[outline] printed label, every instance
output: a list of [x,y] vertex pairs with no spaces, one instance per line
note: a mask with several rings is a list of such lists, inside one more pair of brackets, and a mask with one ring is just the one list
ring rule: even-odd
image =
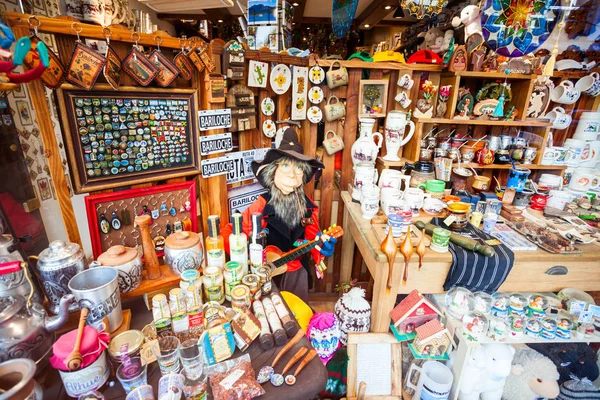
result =
[[226,378],[221,381],[220,384],[222,386],[227,390],[231,388],[244,373],[243,369],[238,369],[229,374]]

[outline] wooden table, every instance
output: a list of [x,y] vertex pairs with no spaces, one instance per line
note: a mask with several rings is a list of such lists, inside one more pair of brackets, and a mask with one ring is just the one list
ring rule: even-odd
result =
[[[401,278],[404,261],[403,256],[398,252],[392,271],[392,287],[390,292],[386,294],[386,284],[388,273],[388,259],[380,250],[381,236],[367,219],[363,219],[359,204],[352,201],[351,195],[347,192],[342,192],[341,197],[345,206],[343,224],[344,231],[341,264],[341,281],[350,281],[353,261],[355,243],[374,281],[371,326],[372,332],[388,332],[390,321],[389,313],[394,307],[397,294],[406,294],[415,288],[424,293],[444,293],[443,284],[452,264],[452,255],[448,253],[440,254],[427,249],[422,269],[418,272],[418,256],[413,254],[409,267],[407,285],[402,285]],[[578,246],[584,253],[573,255],[561,255],[549,253],[543,250],[515,252],[515,264],[500,290],[508,292],[515,291],[537,291],[556,292],[566,287],[574,287],[585,291],[600,290],[600,247],[593,245]],[[562,275],[549,275],[548,270],[555,266],[565,266],[569,272]]]

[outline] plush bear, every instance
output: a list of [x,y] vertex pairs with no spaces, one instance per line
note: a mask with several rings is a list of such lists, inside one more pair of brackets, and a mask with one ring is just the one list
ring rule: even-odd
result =
[[454,17],[452,21],[452,26],[456,28],[463,24],[464,26],[464,36],[465,42],[468,37],[475,33],[478,33],[482,35],[481,18],[481,10],[478,6],[472,5],[468,5],[461,10],[460,17]]
[[539,352],[543,355],[547,357],[555,364],[560,375],[559,384],[575,378],[580,380],[586,378],[591,381],[597,380],[599,373],[598,366],[596,363],[597,355],[588,344],[582,343],[532,343],[528,346]]
[[559,374],[556,367],[552,361],[538,352],[525,346],[515,353],[512,363],[512,367],[511,374],[507,377],[502,399],[507,400],[535,400],[541,397],[550,399],[555,398],[559,395],[559,386],[558,384]]
[[440,48],[441,52],[445,52],[449,49],[451,42],[454,37],[454,30],[450,29],[444,32],[444,35],[442,44]]
[[425,33],[424,50],[431,50],[435,52],[433,48],[435,45],[437,38],[441,37],[443,41],[443,37],[444,35],[443,33],[440,29],[436,28],[431,28]]

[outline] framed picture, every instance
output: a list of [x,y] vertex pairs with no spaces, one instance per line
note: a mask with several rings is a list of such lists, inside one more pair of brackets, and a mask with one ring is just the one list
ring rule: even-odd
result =
[[197,127],[197,91],[185,89],[123,88],[117,92],[108,85],[96,85],[94,91],[86,91],[70,86],[57,91],[68,159],[73,173],[75,193],[80,193],[107,189],[148,182],[199,174]]
[[360,80],[359,109],[359,117],[385,117],[386,113],[388,89],[388,80]]
[[26,126],[31,125],[33,124],[33,120],[28,102],[19,100],[20,101],[16,101],[16,105],[18,116],[19,114],[20,121],[22,126]]

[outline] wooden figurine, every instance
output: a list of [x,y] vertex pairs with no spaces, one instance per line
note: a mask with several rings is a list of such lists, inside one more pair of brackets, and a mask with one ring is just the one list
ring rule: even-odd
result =
[[397,248],[393,236],[393,230],[390,224],[388,227],[388,234],[384,239],[381,244],[381,251],[387,256],[388,260],[388,275],[386,287],[386,292],[389,293],[391,289],[391,282],[393,269],[393,265],[397,252]]
[[484,43],[484,39],[481,33],[475,33],[473,34],[467,38],[465,45],[467,54],[469,58],[470,59],[474,51],[478,50],[482,47]]
[[538,118],[545,115],[547,109],[550,103],[550,96],[551,92],[554,87],[553,82],[549,79],[543,81],[537,80],[534,84],[528,108],[525,116],[528,118]]
[[415,251],[417,254],[419,258],[419,263],[418,270],[420,270],[422,266],[422,263],[424,255],[426,251],[425,239],[425,235],[421,234],[421,238],[418,244],[415,249]]
[[147,278],[151,280],[157,279],[161,277],[161,273],[158,260],[150,231],[150,225],[152,220],[151,215],[146,214],[135,217],[134,222],[137,227],[139,227],[144,257],[144,264],[147,271]]
[[232,123],[230,130],[232,132],[244,131],[256,128],[256,111],[254,94],[248,87],[242,84],[237,84],[228,90],[226,97],[226,107],[231,109]]
[[441,324],[438,319],[432,319],[432,320],[416,328],[416,336],[414,342],[412,344],[417,355],[424,357],[431,356],[436,357],[443,356],[446,352],[451,342],[451,335],[445,326]]
[[458,72],[467,70],[468,57],[465,46],[461,45],[456,47],[453,54],[448,67],[449,71],[454,72]]
[[236,40],[231,40],[225,44],[223,54],[223,70],[228,79],[235,80],[245,80],[245,50],[242,44]]
[[402,335],[411,334],[415,333],[416,328],[438,317],[442,313],[426,297],[421,294],[418,290],[414,289],[390,312],[390,316],[397,332]]
[[485,49],[481,48],[479,48],[473,52],[470,58],[470,63],[472,72],[473,71],[478,72],[482,71],[483,65],[485,58],[485,53],[486,53]]

